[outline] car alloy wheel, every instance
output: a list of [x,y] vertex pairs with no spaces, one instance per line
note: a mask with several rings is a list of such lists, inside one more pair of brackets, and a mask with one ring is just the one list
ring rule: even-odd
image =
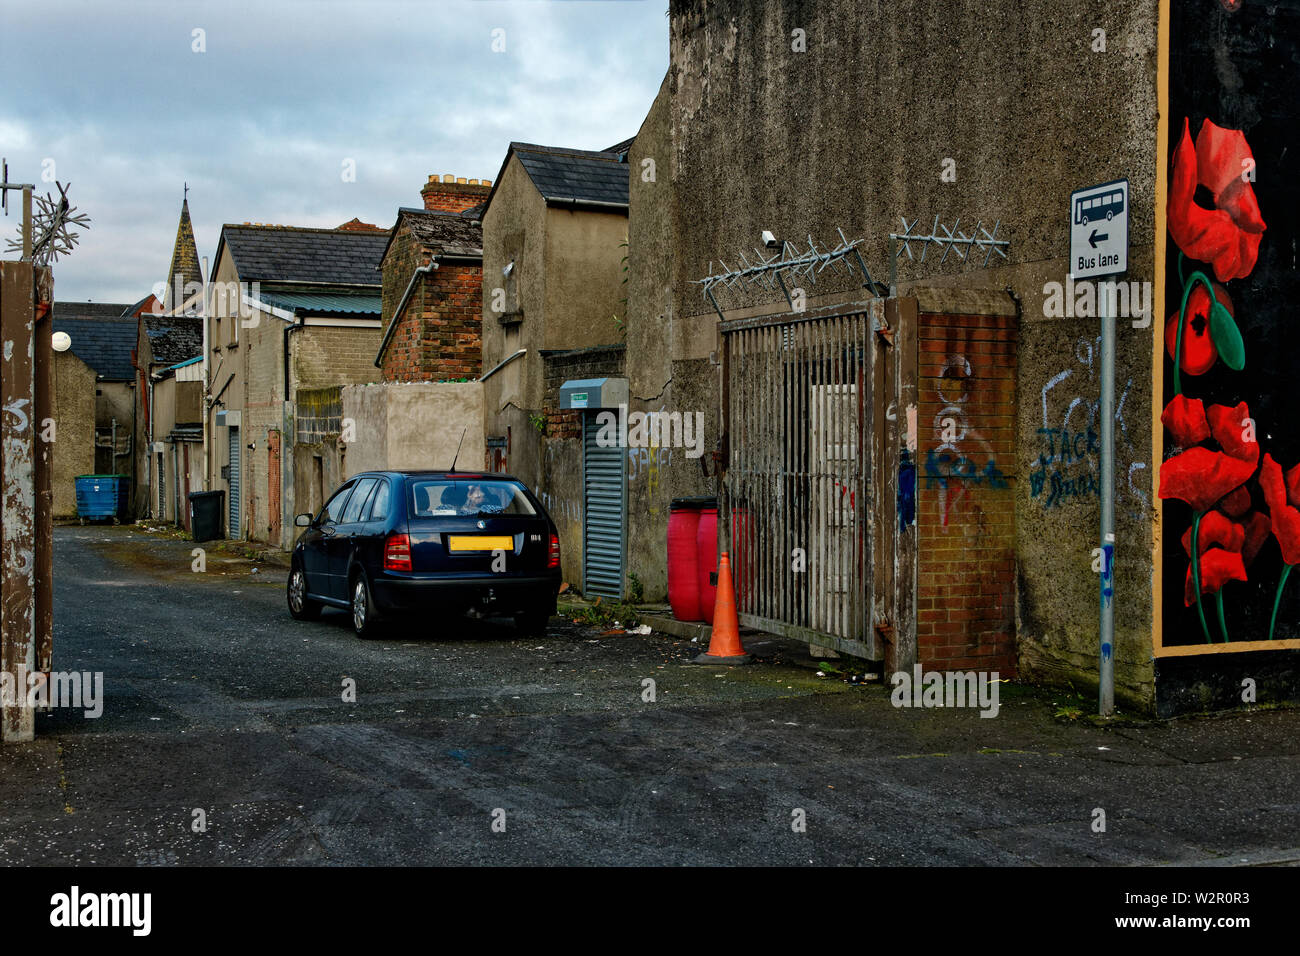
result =
[[295,569],[291,576],[289,588],[289,601],[292,612],[302,613],[305,596],[305,577],[301,569]]
[[352,611],[354,628],[358,634],[364,633],[369,622],[369,609],[367,589],[363,578],[358,577],[355,583],[352,599]]

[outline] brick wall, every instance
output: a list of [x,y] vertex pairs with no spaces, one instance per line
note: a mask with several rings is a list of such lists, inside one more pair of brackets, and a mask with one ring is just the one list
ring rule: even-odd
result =
[[430,259],[429,251],[417,241],[403,218],[386,254],[382,266],[382,326],[385,330],[391,320],[415,269],[428,263]]
[[[395,327],[382,361],[383,381],[404,382],[438,382],[475,379],[480,375],[482,350],[481,337],[481,267],[476,264],[440,263],[438,269],[422,277],[401,315],[394,316]],[[385,285],[387,290],[389,269],[385,270]],[[407,255],[412,264],[418,256]],[[400,290],[392,308],[400,301]],[[392,268],[392,257],[385,265]],[[414,264],[407,272],[407,283]]]
[[569,439],[581,437],[582,422],[580,410],[561,410],[559,406],[560,387],[568,380],[624,376],[625,346],[620,344],[558,353],[544,354],[544,385],[543,412],[546,422],[544,436],[549,439]]
[[421,191],[425,210],[458,213],[482,203],[487,197],[490,191],[491,181],[469,180],[447,176],[441,178],[431,175]]
[[373,363],[382,337],[377,323],[370,327],[348,327],[310,326],[291,335],[296,388],[314,388],[353,384],[363,384],[380,380],[380,371]]
[[1005,676],[1015,674],[1015,457],[1017,320],[1014,316],[924,314],[919,315],[918,369],[918,659],[927,670],[996,670]]

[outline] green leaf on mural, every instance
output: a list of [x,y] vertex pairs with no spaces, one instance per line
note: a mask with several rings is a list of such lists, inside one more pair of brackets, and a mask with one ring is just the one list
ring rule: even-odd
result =
[[1238,372],[1244,368],[1245,360],[1244,345],[1241,334],[1231,313],[1220,303],[1216,301],[1212,307],[1210,316],[1211,334],[1215,347],[1227,366]]

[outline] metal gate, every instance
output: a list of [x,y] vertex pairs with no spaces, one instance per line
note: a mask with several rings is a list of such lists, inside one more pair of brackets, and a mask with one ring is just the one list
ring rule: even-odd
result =
[[241,452],[239,427],[231,426],[228,430],[228,536],[232,539],[241,538],[240,487],[240,466]]
[[740,621],[746,625],[875,659],[882,657],[873,624],[873,580],[876,506],[875,451],[882,441],[876,430],[884,424],[882,376],[887,363],[877,360],[879,326],[866,308],[842,314],[792,314],[722,322],[726,476],[724,490],[732,515],[733,564]]
[[583,594],[622,599],[625,565],[625,539],[626,455],[624,449],[615,445],[603,447],[597,442],[598,427],[595,413],[585,413],[583,417],[583,471],[584,493],[583,556]]

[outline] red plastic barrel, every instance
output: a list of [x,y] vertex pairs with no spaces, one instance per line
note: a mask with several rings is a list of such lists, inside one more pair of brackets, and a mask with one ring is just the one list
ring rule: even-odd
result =
[[716,599],[716,585],[709,580],[717,569],[717,525],[718,509],[716,505],[703,509],[700,514],[697,535],[698,597],[702,619],[712,626],[714,618],[714,607]]
[[671,502],[667,536],[668,563],[667,568],[669,601],[674,618],[683,621],[698,621],[703,619],[700,607],[697,535],[702,505],[695,499],[676,499]]

